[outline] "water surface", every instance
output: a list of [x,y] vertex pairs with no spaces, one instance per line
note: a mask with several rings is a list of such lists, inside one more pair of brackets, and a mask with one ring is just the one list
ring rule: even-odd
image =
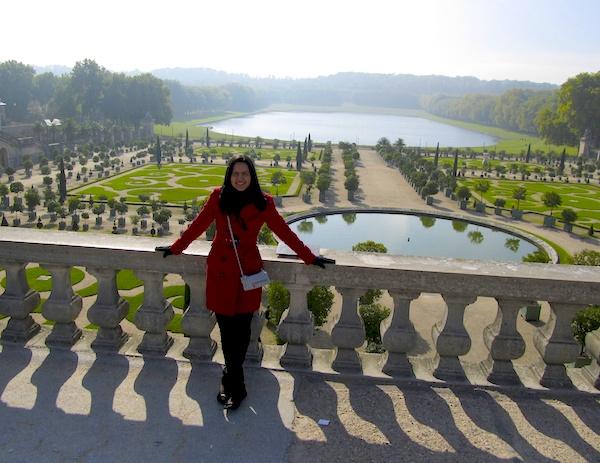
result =
[[393,142],[401,137],[408,146],[434,146],[439,142],[441,146],[457,147],[478,146],[491,146],[497,142],[491,136],[418,117],[372,114],[335,112],[330,113],[314,112],[268,112],[215,122],[210,124],[216,132],[251,137],[276,138],[282,140],[303,140],[309,133],[314,141],[330,141],[334,143],[341,141],[355,142],[364,145],[375,145],[380,138],[385,136]]
[[462,221],[438,218],[391,213],[374,213],[360,212],[352,214],[336,214],[314,217],[294,222],[289,225],[305,243],[317,247],[340,250],[352,250],[352,246],[363,241],[371,240],[386,245],[389,254],[400,255],[458,258],[510,262],[522,262],[522,257],[537,250],[535,245],[526,240],[505,232]]

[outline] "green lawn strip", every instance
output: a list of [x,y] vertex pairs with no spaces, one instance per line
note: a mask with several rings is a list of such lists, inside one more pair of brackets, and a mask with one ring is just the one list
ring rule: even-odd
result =
[[533,233],[527,230],[522,229],[518,227],[514,227],[524,232],[532,235],[542,240],[552,247],[556,252],[559,258],[559,264],[573,264],[573,258],[571,254],[563,248],[557,244],[545,237],[541,235]]
[[72,190],[71,194],[88,196],[90,195],[97,199],[103,195],[108,199],[116,198],[120,195],[117,193],[97,185],[95,186],[85,187],[81,189]]
[[[205,124],[209,125],[209,123],[236,117],[244,116],[249,113],[227,111],[206,117],[187,121],[174,121],[169,125],[154,124],[154,134],[159,135],[178,137],[185,137],[186,129],[190,138],[195,139],[205,139],[207,126],[200,125]],[[217,138],[222,138],[231,139],[231,135],[221,134],[217,134],[220,136],[213,137],[213,141]],[[209,129],[209,137],[218,133]],[[235,139],[244,137],[233,136]]]
[[143,281],[137,278],[132,270],[124,269],[117,272],[117,288],[121,290],[130,290],[139,287],[143,285]]
[[[42,292],[50,291],[52,288],[52,282],[51,273],[47,270],[41,267],[31,267],[26,269],[26,276],[29,287],[35,291]],[[76,285],[84,279],[85,275],[83,271],[77,268],[72,267],[70,276],[72,285]],[[0,281],[0,285],[6,289],[6,277]],[[38,279],[41,277],[46,277],[51,276],[47,279]]]
[[76,295],[77,294],[83,298],[93,296],[97,294],[98,289],[98,285],[97,283],[93,283],[93,284],[80,290],[76,291]]
[[452,119],[443,118],[426,112],[423,116],[431,120],[458,127],[490,135],[499,139],[495,145],[484,147],[474,147],[473,150],[493,149],[497,151],[505,151],[512,154],[519,154],[526,151],[529,144],[531,144],[531,150],[535,152],[538,150],[546,152],[553,151],[560,154],[565,147],[568,155],[576,155],[578,148],[573,146],[546,144],[540,137],[513,131],[506,130],[501,128]]
[[[134,324],[135,315],[142,304],[144,297],[144,292],[133,296],[125,296],[125,298],[129,303],[129,308],[126,319]],[[177,304],[172,304],[177,308],[183,308],[183,301],[184,285],[179,285],[175,286],[168,286],[163,289],[163,293],[166,299],[167,298],[175,297],[182,300],[177,302]],[[176,313],[168,325],[167,330],[172,332],[181,333],[181,324],[182,314]]]

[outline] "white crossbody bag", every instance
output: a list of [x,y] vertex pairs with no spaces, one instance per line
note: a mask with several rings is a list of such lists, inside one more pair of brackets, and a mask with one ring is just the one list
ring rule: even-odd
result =
[[258,272],[251,275],[245,275],[242,268],[237,249],[237,245],[233,234],[229,216],[227,216],[228,225],[234,250],[236,257],[237,262],[240,270],[242,287],[246,291],[257,289],[269,283],[270,279],[266,271],[263,269]]

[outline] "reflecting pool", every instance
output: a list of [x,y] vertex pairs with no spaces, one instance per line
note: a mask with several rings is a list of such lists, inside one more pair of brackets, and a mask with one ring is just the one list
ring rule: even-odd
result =
[[521,262],[523,257],[538,250],[536,245],[521,237],[499,230],[461,220],[387,212],[362,212],[338,213],[294,220],[290,226],[306,244],[317,247],[340,250],[352,250],[352,246],[360,242],[371,240],[385,245],[389,254],[400,255],[442,257],[511,262]]

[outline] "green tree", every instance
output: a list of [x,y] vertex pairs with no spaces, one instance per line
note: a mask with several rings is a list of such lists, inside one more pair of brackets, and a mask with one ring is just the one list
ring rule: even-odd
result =
[[15,182],[11,183],[9,188],[10,190],[10,192],[18,194],[24,191],[24,187],[22,183],[20,182]]
[[268,319],[273,326],[277,326],[279,323],[283,312],[289,307],[290,299],[290,294],[283,284],[277,281],[271,281],[267,288]]
[[564,222],[568,223],[572,223],[576,221],[578,217],[577,213],[572,209],[570,208],[566,208],[561,211],[561,215]]
[[38,190],[32,187],[26,191],[24,196],[29,212],[33,212],[37,206],[41,203],[41,199]]
[[578,252],[573,255],[573,263],[576,265],[600,266],[600,252],[598,251],[587,249],[585,249],[579,252]]
[[518,187],[513,190],[512,198],[517,200],[517,210],[519,209],[521,200],[525,200],[527,195],[527,191],[525,187]]
[[276,195],[278,195],[278,188],[280,184],[284,184],[288,181],[287,180],[285,176],[281,170],[277,170],[272,174],[271,179],[271,183],[276,186]]
[[467,200],[471,197],[471,193],[469,188],[465,185],[463,185],[458,188],[456,192],[456,196],[461,200]]
[[365,336],[368,344],[367,349],[368,352],[382,352],[383,350],[381,344],[382,341],[380,328],[382,321],[386,319],[390,314],[390,310],[386,307],[377,303],[362,305],[359,308],[359,313],[364,322],[365,330]]
[[483,194],[490,190],[491,185],[490,181],[482,179],[483,180],[478,180],[475,184],[474,189],[478,192],[480,193],[480,200],[483,204]]
[[307,302],[308,308],[313,315],[314,325],[317,326],[322,326],[327,319],[334,301],[334,295],[330,288],[325,286],[315,286],[307,293]]
[[68,201],[68,206],[69,213],[73,213],[79,208],[80,202],[79,198],[70,198]]
[[34,71],[33,67],[13,60],[0,63],[0,89],[2,101],[6,104],[6,116],[9,121],[27,121],[29,117],[28,106],[32,99]]
[[542,194],[542,201],[546,207],[550,208],[550,215],[552,216],[554,208],[559,206],[562,204],[562,200],[559,194],[554,191],[547,191]]
[[259,232],[258,239],[258,243],[261,244],[273,246],[277,245],[277,242],[273,235],[272,231],[270,230],[266,224],[265,225],[264,223]]
[[[356,252],[364,252],[383,253],[387,253],[387,248],[384,244],[376,242],[372,240],[367,240],[353,245],[352,250]],[[382,296],[383,291],[379,289],[368,289],[364,295],[360,297],[360,304],[364,305],[368,305],[373,304]]]

